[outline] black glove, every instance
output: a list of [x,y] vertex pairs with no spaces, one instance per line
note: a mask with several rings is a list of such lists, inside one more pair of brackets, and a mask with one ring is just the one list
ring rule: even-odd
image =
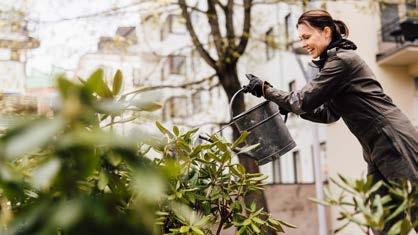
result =
[[263,90],[262,92],[263,86],[263,81],[257,77],[251,74],[246,74],[245,76],[249,79],[249,83],[242,88],[244,88],[244,92],[248,93],[248,92],[255,96],[260,97],[263,95]]
[[279,107],[279,113],[283,115],[287,115],[290,111],[287,111],[289,110],[282,108],[284,107]]

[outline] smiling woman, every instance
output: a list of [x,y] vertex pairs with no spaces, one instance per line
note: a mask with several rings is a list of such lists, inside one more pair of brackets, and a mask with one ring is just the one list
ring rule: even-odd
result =
[[347,38],[349,34],[349,30],[345,23],[339,20],[334,20],[328,12],[320,10],[311,10],[313,11],[308,11],[301,15],[299,19],[296,26],[298,29],[299,37],[302,42],[303,46],[314,59],[320,57],[320,56],[325,57],[324,51],[333,47],[338,43],[344,43],[346,48],[344,49],[350,49],[354,50],[357,48],[355,44],[348,40],[343,38]]
[[[310,121],[322,123],[332,123],[342,118],[350,130],[358,139],[363,149],[363,156],[368,165],[368,173],[375,182],[382,180],[388,183],[406,179],[415,184],[418,184],[418,132],[411,122],[384,92],[382,87],[369,67],[354,51],[358,47],[351,41],[344,38],[348,36],[348,28],[342,21],[334,20],[329,13],[323,10],[312,10],[304,13],[300,16],[297,25],[299,35],[304,47],[314,59],[319,59],[312,61],[319,67],[319,73],[309,82],[302,89],[288,92],[273,88],[269,83],[263,81],[255,76],[247,76],[251,80],[244,90],[258,97],[263,96],[279,105],[282,112],[293,112]],[[388,231],[397,221],[393,218],[385,226],[384,232]],[[413,221],[417,218],[418,210],[414,210]],[[383,197],[387,192],[378,192]],[[400,205],[394,205],[396,209]]]

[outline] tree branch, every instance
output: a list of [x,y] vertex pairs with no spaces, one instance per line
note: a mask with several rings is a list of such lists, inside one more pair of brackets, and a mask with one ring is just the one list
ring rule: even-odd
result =
[[214,41],[215,46],[218,56],[219,60],[222,61],[224,54],[224,50],[225,46],[222,37],[219,27],[219,20],[215,5],[213,0],[207,0],[208,7],[207,12],[208,23],[209,23],[211,30],[211,35]]
[[[246,48],[250,36],[251,22],[251,10],[252,0],[244,0],[244,19],[243,30],[241,38],[238,46],[236,52],[240,55],[242,55]],[[235,57],[237,58],[234,57],[236,61],[239,59],[239,56]]]
[[125,123],[130,122],[140,117],[142,115],[138,114],[137,115],[133,115],[130,117],[126,119],[118,120],[120,121],[112,121],[109,123],[101,127],[101,128],[110,127],[108,126],[113,126],[115,124],[121,124]]
[[169,88],[183,88],[183,89],[188,87],[191,86],[203,83],[203,82],[208,81],[212,79],[217,75],[215,74],[200,80],[186,83],[175,85],[171,84],[167,85],[161,85],[157,86],[143,87],[129,92],[122,95],[121,94],[121,98],[127,97],[127,96],[138,93],[142,92],[155,90]]
[[218,82],[214,84],[207,88],[204,88],[202,87],[194,89],[196,91],[191,94],[194,95],[200,92],[201,91],[210,91],[214,88],[219,86],[221,84]]
[[194,128],[201,127],[207,125],[211,125],[224,126],[229,124],[229,122],[205,122],[197,124],[192,125],[187,123],[181,122],[176,122],[172,124],[176,125],[180,125],[185,126],[190,128]]
[[210,66],[215,70],[219,70],[218,69],[216,62],[204,48],[197,35],[192,24],[191,18],[189,13],[187,9],[187,4],[186,6],[185,0],[178,0],[182,13],[183,18],[186,20],[186,27],[188,31],[191,38],[192,42],[201,56],[207,63]]
[[229,50],[232,49],[232,51],[236,49],[235,37],[235,33],[233,21],[233,14],[234,0],[228,0],[227,4],[225,8],[223,8],[225,13],[226,23],[225,21],[226,27],[227,36],[228,42],[228,48]]
[[[201,9],[196,6],[191,6],[186,4],[187,9],[191,9],[192,10],[206,15],[207,13],[206,11]],[[176,2],[174,2],[170,4],[174,5],[180,5],[180,4]]]

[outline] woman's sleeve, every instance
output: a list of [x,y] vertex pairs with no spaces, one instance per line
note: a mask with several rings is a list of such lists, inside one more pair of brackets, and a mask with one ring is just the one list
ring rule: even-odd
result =
[[299,116],[304,119],[319,123],[332,123],[338,121],[341,116],[340,115],[329,103],[325,103],[311,112],[302,114]]
[[301,90],[297,91],[287,92],[270,87],[266,87],[265,92],[265,98],[276,103],[281,107],[299,115],[306,113],[312,113],[317,108],[332,98],[343,84],[347,74],[346,63],[336,55],[335,56],[330,57],[321,71],[316,76],[316,77],[306,84]]

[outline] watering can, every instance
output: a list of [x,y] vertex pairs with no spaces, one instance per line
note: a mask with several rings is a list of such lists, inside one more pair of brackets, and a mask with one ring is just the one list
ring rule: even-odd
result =
[[239,93],[244,92],[244,87],[235,93],[231,99],[229,106],[231,119],[230,124],[234,124],[240,132],[247,131],[251,133],[245,141],[247,145],[259,144],[258,147],[248,153],[248,155],[256,161],[260,165],[273,161],[286,153],[295,147],[296,145],[287,128],[284,121],[281,116],[279,111],[279,107],[276,103],[269,101],[265,101],[240,114],[234,114],[232,108],[234,102]]

